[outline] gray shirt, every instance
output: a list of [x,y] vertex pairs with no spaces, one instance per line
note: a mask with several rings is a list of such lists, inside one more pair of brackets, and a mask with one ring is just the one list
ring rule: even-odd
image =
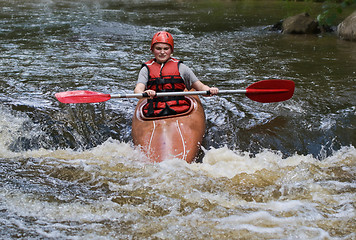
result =
[[[179,64],[179,69],[180,75],[182,78],[188,90],[192,89],[191,88],[191,86],[194,82],[198,81],[198,79],[191,69],[184,64],[182,63]],[[143,83],[147,88],[148,76],[148,71],[147,67],[144,67],[140,70],[138,78],[137,83]]]

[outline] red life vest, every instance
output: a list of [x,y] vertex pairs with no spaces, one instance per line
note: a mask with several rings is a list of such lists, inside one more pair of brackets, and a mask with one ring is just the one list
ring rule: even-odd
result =
[[[148,68],[149,77],[148,78],[147,89],[153,90],[157,92],[172,92],[183,91],[186,87],[182,78],[179,72],[179,64],[182,62],[174,58],[170,58],[167,62],[161,65],[152,59],[142,65]],[[161,116],[172,115],[184,112],[188,110],[190,106],[190,102],[186,100],[184,96],[172,96],[170,97],[160,97],[148,100],[148,104],[145,105],[143,109],[145,116]]]

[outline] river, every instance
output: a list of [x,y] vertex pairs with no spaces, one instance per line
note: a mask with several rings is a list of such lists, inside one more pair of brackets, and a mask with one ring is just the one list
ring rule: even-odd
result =
[[[75,1],[41,0],[0,0],[0,233],[1,239],[355,239],[356,163],[356,100],[355,96],[356,62],[356,43],[339,40],[333,33],[314,35],[285,35],[267,30],[275,23],[288,16],[305,11],[315,14],[321,7],[320,3],[273,1],[158,1],[80,0]],[[132,144],[130,124],[137,99],[113,99],[104,103],[90,104],[61,104],[55,98],[54,93],[72,90],[90,90],[107,93],[129,93],[133,91],[141,63],[151,58],[149,46],[153,34],[160,30],[168,30],[175,38],[174,56],[184,61],[203,82],[221,89],[243,89],[255,82],[272,78],[293,80],[297,86],[293,98],[285,102],[265,104],[255,102],[241,95],[221,95],[213,97],[201,97],[207,120],[207,129],[198,163],[189,164],[173,158],[158,164],[149,163],[144,155]]]

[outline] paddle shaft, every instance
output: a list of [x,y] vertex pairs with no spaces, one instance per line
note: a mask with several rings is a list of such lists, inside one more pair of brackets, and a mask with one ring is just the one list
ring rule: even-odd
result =
[[[281,93],[286,92],[289,90],[287,89],[239,89],[237,90],[219,90],[219,94],[236,94],[257,93],[255,94],[262,93]],[[163,92],[156,93],[155,97],[179,96],[200,95],[210,95],[210,91],[187,91],[183,92]],[[145,98],[149,97],[147,93],[136,93],[134,94],[115,94],[111,95],[111,98]]]
[[[210,91],[193,91],[191,92],[187,91],[185,92],[162,92],[156,93],[156,97],[179,96],[198,95],[210,95]],[[111,95],[111,98],[145,98],[149,97],[147,93],[136,93],[134,94],[115,94]],[[246,90],[221,90],[220,89],[219,94],[230,93],[246,93]]]

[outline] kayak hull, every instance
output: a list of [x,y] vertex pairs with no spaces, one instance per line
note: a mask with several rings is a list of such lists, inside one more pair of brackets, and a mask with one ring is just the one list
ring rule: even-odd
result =
[[197,156],[205,133],[205,127],[206,127],[204,110],[198,96],[188,96],[186,97],[190,102],[190,109],[184,113],[175,115],[160,117],[145,117],[143,114],[143,108],[147,102],[147,99],[141,99],[137,104],[133,118],[132,125],[132,135],[133,141],[136,146],[140,146],[142,150],[151,162],[161,162],[167,159],[171,159],[176,158],[181,159],[189,163],[193,162]]

